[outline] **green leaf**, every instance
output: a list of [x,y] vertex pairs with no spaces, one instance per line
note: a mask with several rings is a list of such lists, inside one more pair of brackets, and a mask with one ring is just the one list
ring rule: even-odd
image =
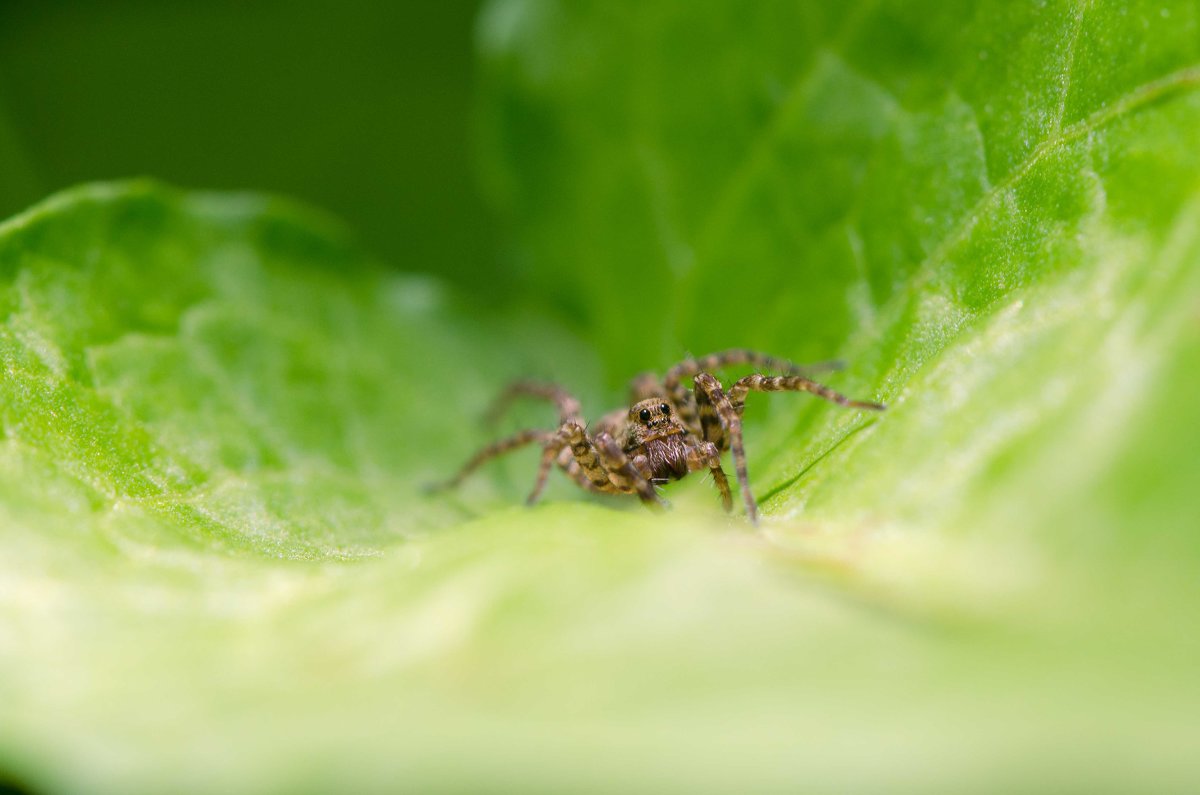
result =
[[[475,318],[429,282],[394,277],[365,258],[335,222],[278,199],[179,193],[148,183],[87,187],[59,197],[0,227],[0,347],[6,374],[0,385],[0,769],[31,788],[91,791],[1004,791],[1187,791],[1196,779],[1198,506],[1200,347],[1200,155],[1193,144],[1200,108],[1196,10],[1187,5],[797,5],[544,3],[496,1],[479,25],[487,66],[481,141],[488,192],[507,217],[525,291],[498,304],[556,310],[567,323]],[[572,385],[592,417],[622,400],[616,385],[640,369],[736,344],[812,361],[842,354],[851,365],[830,382],[854,396],[887,400],[889,411],[868,417],[794,395],[754,396],[747,410],[750,477],[765,506],[761,529],[722,517],[706,482],[672,485],[669,515],[582,498],[560,479],[538,509],[519,505],[537,464],[531,450],[479,476],[454,496],[422,494],[492,434],[474,420],[508,376],[532,375]]]
[[733,344],[765,349],[802,361],[842,354],[852,366],[837,383],[851,394],[889,401],[887,416],[864,418],[779,397],[757,399],[769,418],[754,468],[774,516],[866,533],[1022,548],[1082,558],[1072,573],[1107,577],[1128,565],[1129,542],[1175,566],[1178,546],[1195,553],[1187,493],[1198,471],[1196,456],[1159,457],[1159,444],[1182,452],[1195,439],[1192,402],[1178,385],[1195,351],[1200,158],[1193,133],[1200,106],[1200,13],[1191,3],[1100,4],[1055,1],[1030,8],[990,2],[946,9],[942,4],[885,3],[776,5],[750,13],[722,2],[674,10],[510,1],[493,3],[480,28],[493,67],[482,138],[490,193],[509,213],[528,288],[566,310],[605,359],[610,377]]

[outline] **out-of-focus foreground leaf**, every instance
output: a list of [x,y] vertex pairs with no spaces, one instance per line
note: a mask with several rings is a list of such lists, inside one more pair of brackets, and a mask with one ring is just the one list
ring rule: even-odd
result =
[[[56,199],[0,227],[3,446],[0,450],[0,771],[30,786],[96,791],[633,791],[1190,790],[1200,772],[1194,717],[1200,707],[1196,512],[1200,315],[1198,23],[1190,6],[978,5],[969,12],[935,5],[773,6],[549,4],[498,1],[480,23],[491,69],[485,95],[485,169],[492,196],[508,212],[530,305],[566,307],[583,345],[555,326],[485,325],[462,316],[428,284],[400,280],[369,265],[324,218],[274,200],[186,195],[147,185],[88,188]],[[766,513],[760,531],[721,518],[705,482],[671,487],[676,510],[664,517],[588,502],[560,484],[545,507],[517,508],[535,463],[527,454],[453,497],[422,497],[418,486],[452,469],[481,439],[473,419],[506,376],[526,371],[577,385],[591,415],[619,396],[596,384],[734,343],[813,360],[842,353],[852,364],[836,386],[892,406],[872,418],[787,395],[750,403],[750,469]]]

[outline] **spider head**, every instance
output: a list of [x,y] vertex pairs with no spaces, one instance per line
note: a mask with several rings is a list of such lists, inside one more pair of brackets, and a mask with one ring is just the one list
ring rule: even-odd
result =
[[652,398],[635,403],[629,410],[628,421],[638,442],[640,443],[684,432],[683,428],[676,417],[670,404],[660,398]]

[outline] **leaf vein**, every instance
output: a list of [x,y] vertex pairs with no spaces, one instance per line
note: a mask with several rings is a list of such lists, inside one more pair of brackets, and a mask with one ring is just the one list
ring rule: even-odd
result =
[[1200,87],[1200,64],[1193,64],[1137,86],[1112,102],[1039,144],[1009,176],[983,194],[950,234],[926,257],[912,283],[913,287],[919,287],[933,277],[933,266],[944,261],[951,250],[967,238],[984,215],[985,211],[1029,174],[1045,157],[1062,147],[1105,126],[1120,116],[1164,98],[1172,93]]

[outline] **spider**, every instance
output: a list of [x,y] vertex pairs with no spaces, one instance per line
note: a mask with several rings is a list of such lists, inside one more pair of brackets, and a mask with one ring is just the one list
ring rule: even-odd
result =
[[[845,407],[882,411],[884,404],[851,399],[805,376],[815,368],[837,369],[837,362],[805,367],[755,351],[736,349],[684,360],[668,370],[661,380],[649,372],[636,377],[631,385],[631,407],[606,414],[588,429],[582,417],[580,403],[560,386],[529,381],[514,382],[498,398],[486,416],[490,422],[498,419],[516,397],[531,397],[551,401],[559,410],[558,430],[526,429],[481,449],[451,478],[434,489],[455,488],[470,474],[491,459],[533,443],[541,444],[543,452],[535,484],[526,502],[533,505],[542,494],[551,469],[556,463],[576,484],[592,493],[637,495],[643,503],[656,509],[665,505],[655,487],[700,470],[709,470],[726,512],[732,511],[733,503],[729,483],[721,464],[721,453],[732,448],[736,475],[749,520],[757,524],[757,503],[750,488],[743,445],[742,420],[746,397],[749,392],[805,391]],[[744,364],[786,373],[778,376],[755,373],[739,379],[726,390],[709,371]],[[692,378],[691,390],[683,381]]]

